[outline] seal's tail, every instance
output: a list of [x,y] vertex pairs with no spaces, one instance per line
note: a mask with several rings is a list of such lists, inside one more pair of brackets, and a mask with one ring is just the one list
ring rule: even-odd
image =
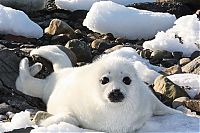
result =
[[46,81],[44,80],[46,79],[40,79],[32,77],[39,72],[41,70],[42,66],[40,63],[37,63],[30,67],[29,66],[29,62],[28,58],[23,58],[20,63],[19,68],[19,75],[16,81],[16,89],[24,93],[25,94],[35,97],[42,98],[43,90]]
[[68,56],[61,50],[56,46],[50,45],[46,46],[43,46],[37,49],[32,50],[30,54],[32,56],[37,55],[49,60],[53,65],[54,72],[55,71],[57,71],[64,68],[68,67],[72,67],[72,64]]

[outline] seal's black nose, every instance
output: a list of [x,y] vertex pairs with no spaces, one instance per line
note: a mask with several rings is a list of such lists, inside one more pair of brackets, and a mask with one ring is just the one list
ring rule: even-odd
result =
[[108,98],[111,102],[122,102],[123,98],[124,100],[124,96],[123,93],[118,89],[114,89],[116,90],[113,90],[109,93]]

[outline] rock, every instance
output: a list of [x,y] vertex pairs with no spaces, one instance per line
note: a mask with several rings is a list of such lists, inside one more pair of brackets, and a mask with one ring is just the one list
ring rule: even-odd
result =
[[182,58],[183,52],[179,52],[175,51],[177,52],[172,52],[173,57],[178,60]]
[[8,117],[4,115],[0,115],[0,122],[3,121],[7,121]]
[[[15,89],[15,82],[18,75],[19,67],[19,63],[21,59],[22,58],[17,57],[16,53],[18,52],[13,50],[12,51],[5,48],[5,49],[0,50],[0,100],[2,103],[6,103],[8,105],[9,111],[16,112],[17,112],[20,110],[24,110],[28,108],[36,108],[36,107],[42,110],[46,109],[45,108],[45,105],[40,99],[31,97],[23,94]],[[13,108],[12,110],[10,107],[10,106]]]
[[62,45],[67,43],[70,39],[68,35],[64,34],[58,34],[60,35],[56,35],[51,38],[51,44],[56,45]]
[[185,100],[186,101],[190,99],[187,97],[178,97],[180,98],[176,98],[172,103],[172,107],[175,109],[180,106],[183,105],[184,105]]
[[86,44],[87,43],[83,41],[79,41],[78,39],[75,39],[68,41],[66,45],[65,46],[65,47],[70,49],[71,50],[76,54],[77,60],[79,62],[85,62],[83,61],[87,62],[91,62],[92,58],[91,52],[91,48]]
[[160,76],[159,76],[155,79],[154,83],[154,87],[153,88],[156,92],[161,94],[162,98],[162,100],[161,100],[164,104],[169,105],[171,106],[172,102],[177,98],[182,97],[188,97],[188,95],[185,91],[184,89],[179,86],[175,84],[166,77],[162,75]]
[[42,111],[38,111],[34,117],[32,121],[36,124],[38,125],[42,122],[41,121],[46,119],[51,116],[53,115],[51,114],[50,114],[47,112]]
[[9,111],[6,113],[6,117],[7,115],[9,119],[12,119],[15,114],[12,112]]
[[3,6],[11,7],[15,9],[22,10],[28,12],[34,11],[41,10],[45,8],[45,1],[47,0],[0,0],[0,4],[5,5]]
[[119,49],[120,49],[125,46],[122,45],[117,45],[104,51],[105,54],[107,54]]
[[20,111],[16,109],[11,107],[11,106],[5,103],[1,103],[0,106],[0,114],[5,114],[9,111],[17,112]]
[[45,30],[45,33],[52,35],[66,34],[69,35],[69,37],[74,38],[75,38],[76,34],[74,30],[65,22],[61,20],[57,19],[54,19],[50,22],[49,27],[48,26]]
[[155,12],[167,12],[171,14],[173,14],[177,17],[176,18],[190,14],[193,14],[194,12],[193,10],[197,11],[194,9],[192,9],[183,3],[179,3],[175,2],[171,3],[167,2],[163,3],[158,2],[154,2],[148,3],[150,2],[146,2],[144,3],[135,3],[127,6],[138,8],[137,9],[147,10]]
[[188,100],[184,102],[185,106],[192,110],[192,111],[196,111],[194,112],[200,113],[200,100]]
[[156,59],[169,59],[173,57],[171,52],[170,52],[163,50],[156,50],[158,51],[153,51],[151,54],[151,58]]
[[108,33],[105,35],[104,36],[102,39],[113,41],[115,39],[112,33]]
[[35,129],[32,127],[28,127],[26,128],[15,129],[12,131],[6,133],[30,133],[32,129]]
[[190,58],[183,58],[179,60],[179,62],[180,66],[183,66],[189,63],[191,60]]
[[139,55],[146,59],[150,59],[151,57],[152,51],[149,49],[143,49],[145,50],[141,50],[139,53]]
[[194,51],[191,55],[191,60],[192,60],[200,56],[200,51]]
[[91,46],[93,49],[97,49],[99,51],[103,52],[103,51],[112,47],[110,43],[106,40],[102,39],[98,39],[94,40],[91,44]]
[[77,58],[75,54],[72,50],[69,49],[64,46],[60,45],[57,45],[59,49],[63,51],[69,58],[72,63],[73,66],[76,66],[77,60]]
[[178,65],[174,65],[174,66],[167,68],[165,68],[164,72],[168,74],[169,75],[175,74],[182,73],[182,70],[180,66]]
[[178,63],[178,60],[176,59],[164,59],[161,61],[161,65],[164,67],[168,67],[167,68],[172,66]]
[[200,56],[196,58],[189,63],[183,66],[182,69],[183,72],[196,74],[200,74]]

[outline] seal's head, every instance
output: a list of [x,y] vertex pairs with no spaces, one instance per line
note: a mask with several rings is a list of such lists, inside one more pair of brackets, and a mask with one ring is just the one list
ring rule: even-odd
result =
[[99,76],[98,79],[98,81],[96,81],[99,87],[98,88],[99,92],[98,93],[103,101],[105,102],[103,103],[116,104],[121,104],[133,101],[132,99],[133,97],[137,98],[139,92],[136,84],[139,84],[136,82],[140,82],[137,76],[134,68],[132,64],[127,60],[123,58],[117,57],[109,58],[111,57],[106,58],[104,57],[98,62],[98,66],[99,66],[97,71]]

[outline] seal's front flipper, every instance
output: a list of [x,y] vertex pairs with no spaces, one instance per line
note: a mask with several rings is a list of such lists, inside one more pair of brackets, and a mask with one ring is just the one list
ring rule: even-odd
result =
[[73,115],[69,114],[58,114],[53,116],[52,116],[43,121],[38,125],[43,126],[45,126],[46,127],[53,124],[59,124],[60,122],[64,122],[77,126],[79,126],[79,122],[78,121]]

